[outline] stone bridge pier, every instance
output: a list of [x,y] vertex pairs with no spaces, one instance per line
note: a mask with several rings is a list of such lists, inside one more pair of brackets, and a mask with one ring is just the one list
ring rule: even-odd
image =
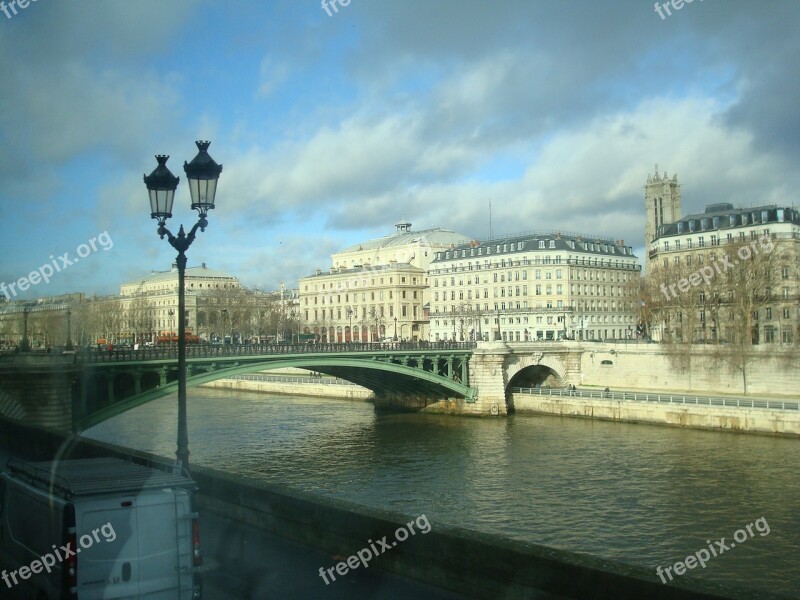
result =
[[0,414],[34,425],[41,426],[68,432],[72,430],[73,421],[72,404],[72,392],[80,367],[76,362],[74,353],[55,355],[44,353],[6,355],[0,366],[2,381],[0,388]]
[[581,356],[583,349],[567,342],[563,342],[555,346],[551,343],[547,345],[532,343],[507,343],[503,341],[479,342],[470,361],[470,386],[477,389],[476,402],[464,403],[462,412],[467,415],[484,416],[504,416],[513,411],[513,397],[511,392],[516,377],[529,383],[531,377],[540,378],[543,386],[562,387],[580,382]]

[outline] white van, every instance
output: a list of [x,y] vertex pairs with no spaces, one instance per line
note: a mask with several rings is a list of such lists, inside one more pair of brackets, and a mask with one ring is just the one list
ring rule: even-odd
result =
[[186,472],[174,473],[166,465],[162,468],[148,467],[114,458],[83,459],[29,463],[11,458],[0,480],[0,597],[21,597],[39,600],[79,600],[145,598],[152,600],[198,600],[201,594],[198,515],[192,511],[192,498],[196,485]]

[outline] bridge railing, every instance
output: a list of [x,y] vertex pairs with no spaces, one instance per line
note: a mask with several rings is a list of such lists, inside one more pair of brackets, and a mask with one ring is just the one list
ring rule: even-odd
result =
[[512,392],[532,395],[606,399],[640,402],[649,402],[673,404],[715,406],[780,410],[800,410],[800,401],[769,400],[737,398],[712,397],[629,392],[619,392],[592,390],[572,390],[556,388],[531,388],[513,387]]
[[[368,353],[406,351],[472,351],[477,345],[473,342],[424,342],[417,342],[298,344],[234,345],[189,345],[186,352],[187,358],[203,358],[289,354],[347,353],[361,352]],[[177,360],[177,346],[158,346],[135,349],[129,348],[108,350],[102,349],[83,349],[77,352],[77,361],[86,363],[158,360]]]

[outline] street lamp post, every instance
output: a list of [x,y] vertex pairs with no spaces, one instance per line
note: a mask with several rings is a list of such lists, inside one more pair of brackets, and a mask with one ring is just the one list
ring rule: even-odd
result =
[[23,309],[23,336],[22,340],[20,344],[20,351],[25,352],[30,351],[30,344],[28,338],[28,324],[29,306],[25,305]]
[[349,335],[347,340],[345,341],[349,342],[352,342],[353,338],[352,325],[352,314],[353,312],[352,307],[348,307],[347,310],[349,321]]
[[71,309],[67,308],[66,316],[67,318],[67,335],[66,339],[65,348],[68,352],[69,351],[73,350],[73,344],[71,338]]
[[397,335],[397,317],[394,317],[394,332],[393,341],[395,342],[398,340]]
[[496,309],[496,338],[494,338],[498,341],[502,339],[501,335],[500,324],[500,314],[499,309],[500,308]]
[[[224,308],[220,310],[220,314],[222,323],[222,345],[225,346],[226,330],[226,326],[228,318],[228,310]],[[233,338],[232,325],[231,328],[231,346],[233,343]]]
[[207,141],[196,141],[198,153],[190,163],[183,163],[190,189],[191,199],[191,208],[198,211],[199,218],[187,237],[182,224],[176,237],[165,226],[166,220],[172,216],[172,207],[179,178],[173,175],[166,166],[169,155],[156,155],[158,166],[149,176],[145,175],[144,180],[149,193],[152,219],[157,219],[159,226],[157,231],[162,240],[167,235],[169,243],[178,253],[176,260],[178,269],[178,427],[176,456],[178,467],[189,468],[188,432],[186,398],[186,348],[185,325],[185,269],[187,261],[185,253],[194,240],[198,228],[203,232],[208,224],[207,218],[208,211],[214,208],[217,183],[222,169],[206,152],[211,143]]

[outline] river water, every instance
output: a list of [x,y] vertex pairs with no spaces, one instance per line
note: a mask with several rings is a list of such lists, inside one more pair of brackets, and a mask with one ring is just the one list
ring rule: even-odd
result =
[[[528,415],[494,419],[480,419],[418,414],[376,415],[371,404],[344,400],[278,396],[227,390],[191,389],[189,400],[189,445],[193,463],[412,516],[425,514],[434,528],[440,522],[652,568],[654,580],[657,566],[667,567],[724,537],[729,547],[737,530],[753,523],[753,536],[684,575],[800,597],[800,578],[796,566],[800,551],[800,441],[775,437]],[[132,410],[92,429],[86,436],[170,457],[174,456],[177,410],[175,395]]]

